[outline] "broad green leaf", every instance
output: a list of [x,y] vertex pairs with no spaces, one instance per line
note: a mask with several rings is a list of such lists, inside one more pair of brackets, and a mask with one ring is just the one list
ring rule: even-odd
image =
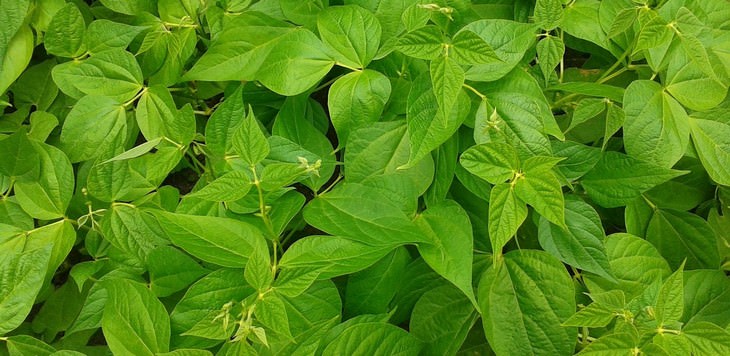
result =
[[329,4],[329,0],[307,0],[303,1],[293,0],[280,0],[280,4],[281,12],[285,18],[293,23],[313,30],[316,27],[318,14],[326,9]]
[[569,180],[574,180],[581,177],[592,169],[601,158],[602,154],[599,148],[584,145],[571,141],[552,141],[551,144],[554,156],[566,158],[556,165],[558,169],[563,176]]
[[425,156],[445,142],[456,132],[468,115],[469,104],[468,97],[465,91],[460,89],[456,101],[447,112],[445,108],[440,108],[434,90],[434,83],[425,75],[421,75],[415,82],[408,97],[408,109],[406,119],[411,147],[408,164],[400,168],[408,168],[414,166]]
[[175,306],[170,316],[172,327],[172,345],[176,348],[204,348],[213,346],[220,343],[193,337],[179,335],[189,330],[208,315],[212,311],[220,311],[225,303],[240,301],[255,292],[253,288],[247,285],[243,277],[243,271],[238,269],[231,269],[221,268],[203,277],[189,287],[183,297]]
[[[563,58],[565,53],[565,45],[559,37],[547,36],[538,42],[536,49],[540,68],[546,81],[547,82],[553,74],[556,68]],[[561,0],[546,0],[559,3]]]
[[[0,58],[1,69],[0,73],[0,93],[5,93],[8,88],[24,71],[30,62],[33,53],[34,43],[34,34],[30,27],[23,25],[15,34],[7,45],[7,47],[2,48],[5,55],[4,58]],[[21,0],[20,3],[28,1]],[[12,23],[15,20],[8,20]]]
[[681,321],[688,323],[705,321],[714,323],[721,327],[727,327],[730,323],[730,287],[730,280],[728,280],[723,272],[716,270],[695,270],[693,271],[686,271],[683,276],[684,280],[684,311]]
[[475,33],[469,30],[460,31],[453,37],[448,54],[456,62],[463,65],[468,65],[485,64],[498,61],[500,60],[495,53],[491,46]]
[[149,254],[153,250],[160,246],[165,245],[169,242],[160,235],[159,229],[154,226],[139,209],[125,205],[113,205],[109,210],[101,222],[101,226],[104,237],[107,240],[118,249],[138,259],[139,262],[145,263]]
[[663,90],[660,84],[652,81],[634,81],[629,85],[624,95],[624,108],[626,115],[624,126],[624,144],[629,155],[669,168],[673,166],[683,155],[689,140],[689,119],[683,107]]
[[391,251],[391,247],[380,247],[370,246],[354,240],[338,236],[308,236],[293,243],[286,251],[279,262],[279,267],[283,269],[303,269],[315,271],[321,279],[328,279],[342,275],[351,274],[366,268],[382,258]]
[[388,246],[393,247],[403,244],[430,243],[429,239],[421,234],[411,219],[377,190],[360,184],[345,183],[311,201],[303,211],[305,220],[314,227],[333,235],[344,236],[369,245],[381,247]]
[[160,224],[160,226],[172,243],[180,247],[192,255],[205,261],[227,267],[244,268],[250,256],[258,249],[266,250],[265,241],[261,232],[253,226],[233,219],[205,216],[198,216],[170,213],[159,211],[151,211]]
[[183,80],[202,80],[213,81],[236,80],[253,80],[271,52],[280,42],[285,35],[291,34],[294,29],[290,24],[270,17],[260,12],[245,12],[226,23],[223,30],[205,53],[188,72],[184,75]]
[[605,99],[591,98],[585,98],[580,100],[575,108],[571,119],[570,126],[568,130],[572,129],[577,126],[590,120],[597,116],[606,110],[607,103]]
[[472,284],[473,233],[469,217],[465,210],[454,201],[447,200],[438,205],[431,206],[420,214],[415,220],[416,224],[429,239],[431,243],[418,244],[419,253],[431,268],[458,288],[476,305]]
[[156,1],[140,0],[100,0],[103,5],[109,9],[123,14],[130,15],[142,15],[143,12],[154,13],[156,12]]
[[97,19],[90,23],[84,35],[84,41],[89,52],[95,54],[110,49],[125,49],[134,39],[138,35],[145,29],[141,26],[131,26],[126,24],[103,19]]
[[176,249],[170,246],[161,246],[148,253],[147,260],[147,266],[150,277],[150,289],[159,297],[165,297],[177,292],[185,288],[206,274],[208,270],[200,266],[197,262],[187,255]]
[[96,157],[110,146],[117,135],[125,135],[127,124],[127,119],[124,107],[109,97],[89,95],[79,100],[65,119],[61,133],[61,147],[72,163],[88,160]]
[[425,26],[410,32],[409,32],[399,38],[395,48],[402,53],[408,56],[420,59],[431,60],[436,58],[442,54],[446,41],[445,36],[437,26]]
[[506,75],[502,80],[489,83],[477,83],[473,86],[480,92],[487,97],[490,104],[495,108],[498,115],[496,124],[500,125],[501,131],[507,139],[507,143],[514,145],[520,153],[538,155],[550,156],[551,149],[547,134],[562,138],[562,133],[558,128],[547,101],[536,80],[522,70],[517,69]]
[[106,340],[112,352],[122,354],[153,355],[159,352],[168,352],[170,339],[170,319],[162,303],[156,298],[152,292],[143,285],[126,279],[115,279],[102,282],[108,294],[108,299],[102,316],[102,329]]
[[674,96],[678,101],[691,110],[702,111],[710,109],[721,103],[728,93],[728,87],[718,79],[709,60],[705,46],[696,38],[690,35],[681,35],[675,40],[669,54],[667,71],[664,79],[666,90]]
[[134,55],[121,49],[113,49],[100,52],[82,61],[71,61],[54,66],[52,73],[53,80],[64,93],[76,99],[81,99],[84,95],[105,96],[122,103],[133,98],[143,86],[143,75],[139,65]]
[[[49,108],[58,95],[59,89],[53,82],[51,72],[53,68],[57,63],[55,59],[49,59],[38,64],[28,67],[13,85],[12,90],[14,97],[14,106],[19,108],[34,105],[37,111],[43,111],[50,110]],[[31,113],[31,121],[32,117],[34,113]]]
[[497,256],[504,246],[515,234],[527,217],[527,204],[520,200],[517,196],[512,185],[508,183],[502,183],[494,186],[491,191],[489,202],[489,237],[491,242],[492,250]]
[[317,25],[322,42],[335,52],[333,56],[335,60],[347,66],[355,68],[365,68],[375,56],[380,45],[381,29],[379,21],[371,12],[357,5],[332,6],[318,14]]
[[268,142],[262,130],[251,109],[250,108],[247,116],[241,122],[239,126],[232,134],[231,141],[234,151],[242,159],[252,167],[253,167],[267,157],[270,150]]
[[686,325],[682,330],[684,337],[688,340],[693,353],[700,355],[705,354],[710,355],[715,354],[720,355],[730,353],[730,332],[726,331],[714,324],[707,322],[694,322]]
[[265,292],[271,285],[274,277],[268,248],[264,249],[259,249],[263,246],[258,246],[249,257],[244,272],[244,277],[249,285],[250,285],[261,293]]
[[528,50],[534,45],[536,38],[535,33],[538,27],[534,24],[521,23],[513,21],[498,19],[485,19],[472,22],[463,27],[461,31],[470,31],[475,33],[480,37],[493,49],[496,56],[500,61],[495,61],[488,63],[475,65],[466,71],[466,79],[476,81],[494,81],[508,74],[520,61]]
[[628,333],[617,333],[602,336],[591,342],[583,349],[577,355],[599,356],[618,355],[629,355],[637,351],[638,349],[633,335]]
[[56,349],[42,341],[27,335],[15,335],[7,338],[7,348],[10,355],[13,356],[29,355],[46,356],[53,354],[56,350]]
[[539,214],[547,219],[554,224],[563,227],[565,226],[565,207],[561,184],[551,170],[541,170],[537,171],[527,171],[521,176],[517,177],[514,186],[514,192],[520,199],[533,207]]
[[685,172],[668,169],[649,162],[640,160],[624,154],[610,151],[605,153],[593,169],[583,176],[581,182],[589,197],[601,206],[609,208],[623,206],[640,196],[644,192],[675,177],[685,174]]
[[356,324],[346,329],[326,346],[321,355],[353,355],[358,354],[381,355],[390,355],[394,354],[403,355],[418,355],[423,347],[419,340],[404,330],[386,322],[371,322]]
[[553,30],[555,27],[559,26],[563,18],[563,0],[537,0],[535,6],[534,15],[535,23],[539,25],[543,29],[547,31]]
[[469,300],[457,289],[449,285],[444,285],[438,288],[428,291],[415,304],[409,324],[409,330],[414,336],[426,344],[424,351],[430,355],[437,355],[452,354],[458,351],[466,338],[469,330],[476,319],[477,314]]
[[730,153],[730,125],[716,121],[692,118],[690,121],[691,137],[699,157],[709,176],[717,183],[723,185],[730,185]]
[[256,306],[255,313],[256,320],[262,324],[266,328],[285,337],[292,337],[290,329],[286,307],[282,298],[275,293],[270,293],[258,302]]
[[46,49],[48,53],[59,56],[73,58],[79,56],[85,52],[84,37],[86,26],[83,16],[76,5],[72,3],[69,3],[59,10],[53,17],[45,34],[43,41]]
[[74,172],[70,161],[62,151],[53,146],[41,143],[32,142],[33,149],[37,152],[40,162],[40,174],[38,179],[33,181],[20,181],[13,187],[19,204],[33,217],[46,220],[63,217],[65,214],[71,200],[74,188]]
[[666,259],[673,268],[677,268],[686,259],[686,269],[711,268],[717,268],[720,263],[714,231],[704,219],[692,213],[668,210],[656,210],[648,226],[646,233],[646,239],[653,244]]
[[32,249],[23,247],[23,239],[18,238],[0,244],[4,255],[0,257],[0,275],[8,277],[0,279],[0,335],[4,335],[20,326],[30,312],[36,297],[42,286],[52,251],[53,245],[49,244]]
[[462,87],[464,83],[464,71],[459,64],[448,56],[440,56],[431,61],[430,68],[430,73],[433,90],[440,112],[450,113],[452,108],[456,103]]
[[[585,327],[605,327],[616,318],[618,313],[625,307],[625,296],[621,290],[614,290],[600,294],[592,294],[591,296],[594,300],[592,303],[582,308],[563,323],[564,326]],[[607,302],[604,299],[617,302],[616,304]],[[610,295],[607,299],[606,295]]]
[[[671,271],[666,261],[652,245],[644,239],[628,234],[619,233],[608,236],[604,242],[611,270],[618,281],[618,287],[625,292],[627,298],[632,298],[642,292],[645,288],[656,280],[660,280],[669,276]],[[616,288],[613,284],[610,288]]]
[[28,133],[29,137],[30,137],[40,142],[45,142],[54,129],[59,125],[58,119],[52,114],[42,111],[36,111],[31,113],[30,120],[30,129]]
[[150,152],[158,146],[162,142],[162,138],[158,136],[158,138],[144,143],[130,149],[116,156],[101,163],[101,164],[105,164],[111,162],[128,160],[136,158]]
[[3,158],[0,162],[0,174],[13,178],[22,176],[29,172],[32,173],[38,169],[41,158],[39,153],[36,150],[33,144],[29,139],[25,129],[23,128],[0,140],[0,154]]
[[392,310],[392,302],[402,282],[402,277],[412,260],[408,250],[404,247],[399,247],[366,269],[348,276],[344,296],[344,317],[367,314],[379,314],[386,313]]
[[565,200],[565,221],[566,229],[552,224],[545,218],[540,218],[539,229],[539,235],[540,244],[545,250],[564,262],[579,269],[597,274],[609,280],[613,280],[613,275],[609,266],[609,261],[603,243],[605,235],[599,214],[588,204],[577,198],[572,197]]
[[353,72],[337,79],[330,88],[328,94],[328,106],[331,118],[332,124],[337,132],[340,145],[345,144],[351,132],[360,127],[366,126],[380,120],[385,106],[391,94],[391,84],[387,77],[378,71],[366,70]]
[[684,293],[683,284],[684,262],[676,271],[665,280],[660,289],[657,298],[655,314],[658,325],[662,327],[679,320],[683,314],[684,300],[683,301]]
[[276,46],[271,51],[257,73],[256,77],[260,82],[273,91],[281,95],[291,96],[300,94],[314,86],[328,73],[335,62],[324,52],[322,42],[310,31],[303,29],[297,29],[281,37]]
[[212,181],[201,189],[186,196],[193,197],[215,202],[234,201],[245,197],[252,187],[249,174],[240,170],[236,170],[225,174]]
[[245,106],[242,99],[243,87],[241,84],[231,93],[225,97],[225,98],[206,123],[205,131],[206,143],[207,148],[215,155],[223,156],[232,149],[231,138],[245,117]]
[[569,354],[573,352],[577,333],[576,328],[562,327],[561,323],[574,313],[575,308],[573,283],[564,267],[558,260],[546,253],[533,250],[516,250],[505,254],[503,260],[489,267],[479,283],[478,297],[483,319],[484,332],[490,345],[497,354],[522,354],[526,355],[543,354]]
[[[0,12],[0,39],[0,59],[5,58],[8,47],[14,35],[20,30],[30,6],[30,0],[3,0],[0,4],[4,11]],[[0,93],[4,92],[4,88],[0,88]]]
[[563,17],[560,28],[566,33],[578,38],[591,42],[603,48],[608,48],[608,42],[607,37],[600,24],[599,16],[599,9],[601,2],[597,0],[577,0],[567,5],[563,13]]
[[161,137],[166,137],[182,145],[187,145],[192,141],[195,135],[195,123],[194,116],[185,114],[177,109],[172,96],[167,88],[160,85],[155,85],[146,89],[139,99],[135,113],[138,124],[142,133],[148,141]]

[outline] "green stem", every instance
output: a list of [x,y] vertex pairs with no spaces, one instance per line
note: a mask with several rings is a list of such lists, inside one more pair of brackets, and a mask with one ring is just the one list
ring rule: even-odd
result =
[[473,87],[465,83],[464,82],[463,87],[471,91],[483,100],[485,100],[487,99],[486,95],[483,94]]

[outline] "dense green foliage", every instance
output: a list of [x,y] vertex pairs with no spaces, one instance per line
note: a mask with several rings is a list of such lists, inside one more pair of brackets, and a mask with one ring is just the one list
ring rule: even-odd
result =
[[730,1],[721,0],[337,0],[0,0],[0,225],[0,354],[21,355],[414,355],[485,354],[510,355],[730,355],[730,99]]

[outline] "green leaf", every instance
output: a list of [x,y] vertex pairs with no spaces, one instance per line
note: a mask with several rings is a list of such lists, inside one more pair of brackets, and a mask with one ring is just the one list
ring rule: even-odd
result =
[[102,330],[110,348],[114,353],[142,355],[153,355],[159,352],[168,352],[170,339],[170,319],[162,303],[155,297],[153,293],[141,284],[125,279],[112,279],[102,283],[108,294],[108,299],[102,316]]
[[629,155],[649,161],[668,168],[673,166],[683,155],[689,140],[689,119],[683,107],[663,90],[660,84],[652,81],[634,81],[628,87],[624,95],[624,108],[626,115],[624,127],[624,144]]
[[631,354],[637,350],[637,346],[633,335],[628,333],[618,333],[612,334],[605,335],[588,344],[578,355],[599,356],[606,355]]
[[286,337],[292,338],[286,307],[281,297],[274,293],[271,293],[267,295],[257,303],[255,311],[255,316],[258,322],[268,329],[273,331]]
[[83,54],[85,50],[84,41],[84,35],[86,28],[83,16],[76,5],[72,3],[69,3],[62,8],[54,15],[44,36],[44,44],[47,52],[58,56],[74,58]]
[[330,88],[328,94],[328,103],[332,124],[336,130],[340,145],[346,143],[351,132],[360,127],[364,127],[380,120],[385,106],[391,94],[391,84],[387,77],[378,71],[366,70],[353,72],[337,79]]
[[594,273],[609,280],[614,280],[603,243],[605,235],[599,214],[588,204],[577,198],[570,196],[565,202],[565,229],[552,224],[545,218],[540,218],[539,229],[539,238],[540,244],[545,250],[565,263],[582,270]]
[[582,179],[581,183],[592,200],[606,208],[624,206],[647,190],[681,175],[686,172],[668,169],[649,162],[644,161],[616,152],[605,152],[600,161]]
[[420,214],[415,220],[416,224],[431,242],[427,244],[418,244],[419,252],[428,265],[440,275],[453,284],[460,290],[476,305],[472,284],[473,233],[469,217],[465,210],[454,201],[447,200],[438,205],[431,206]]
[[200,266],[197,262],[187,255],[175,248],[170,246],[161,246],[149,252],[147,259],[147,266],[150,277],[150,289],[159,297],[165,297],[184,289],[210,271]]
[[445,108],[440,108],[434,90],[434,86],[426,75],[421,75],[415,82],[408,97],[408,108],[406,119],[411,147],[408,164],[400,168],[407,168],[416,164],[425,156],[449,139],[458,129],[468,114],[469,105],[468,96],[463,90],[459,90],[457,100],[447,112]]
[[581,177],[592,169],[602,157],[601,149],[569,141],[559,142],[561,141],[552,141],[551,144],[554,156],[566,158],[556,165],[560,173],[569,180],[574,180]]
[[[32,30],[27,26],[22,26],[11,39],[4,51],[4,58],[0,58],[2,71],[0,71],[0,93],[5,93],[8,88],[23,72],[30,62],[33,52],[34,44],[34,35]],[[8,20],[12,23],[15,20]],[[27,1],[21,0],[22,3]]]
[[691,110],[702,111],[710,109],[721,103],[728,93],[728,87],[718,79],[709,60],[706,48],[698,39],[690,35],[685,34],[677,38],[670,49],[666,76],[664,80],[667,91],[673,95],[678,101]]
[[404,330],[386,322],[367,322],[356,324],[346,329],[326,346],[322,355],[352,355],[356,354],[385,355],[395,354],[404,355],[418,355],[422,348],[422,344],[413,336]]
[[632,298],[640,293],[649,285],[655,281],[663,279],[669,276],[671,271],[666,261],[652,245],[644,239],[628,234],[619,233],[608,236],[604,242],[610,265],[613,274],[619,282],[618,287],[625,292],[628,298]]
[[154,13],[156,12],[156,1],[138,0],[100,0],[103,5],[109,9],[123,14],[136,16],[137,15],[142,15],[143,12]]
[[59,125],[58,119],[52,114],[42,111],[36,111],[31,113],[30,120],[30,129],[28,133],[29,137],[30,137],[40,142],[45,142],[54,129]]
[[189,287],[182,298],[175,306],[170,316],[172,327],[172,343],[174,347],[203,348],[215,346],[218,342],[180,335],[192,328],[212,311],[220,311],[224,304],[231,302],[240,301],[255,292],[251,287],[247,285],[243,277],[243,271],[239,269],[231,269],[221,268],[203,277]]
[[730,185],[730,153],[730,125],[716,121],[692,118],[690,121],[691,137],[699,157],[709,176],[717,183],[723,185]]
[[398,39],[395,49],[408,56],[415,58],[429,60],[435,59],[442,54],[446,40],[444,35],[438,27],[434,26],[424,26],[402,36]]
[[46,220],[63,217],[70,203],[74,187],[74,172],[70,161],[62,151],[52,146],[41,143],[32,142],[33,149],[37,152],[40,163],[40,174],[38,179],[33,181],[20,181],[13,187],[19,204],[33,217]]
[[195,118],[191,115],[185,115],[182,111],[178,111],[171,95],[168,89],[160,85],[155,85],[146,89],[138,101],[135,113],[140,130],[148,141],[161,137],[166,137],[182,145],[187,145],[192,141],[195,135]]
[[3,255],[0,259],[0,275],[9,277],[0,279],[0,327],[0,335],[4,335],[20,326],[31,310],[37,295],[42,287],[53,246],[49,244],[32,249],[23,247],[23,239],[18,238],[0,244],[0,248],[4,251]]
[[268,142],[257,121],[251,109],[249,109],[248,115],[241,121],[240,125],[234,132],[231,138],[231,142],[234,150],[239,156],[242,159],[252,167],[266,158],[270,150]]
[[730,299],[727,298],[730,294],[730,280],[727,279],[723,272],[716,270],[695,270],[693,271],[686,271],[683,276],[684,280],[684,311],[681,321],[688,323],[704,321],[711,322],[721,327],[727,327],[730,323]]
[[458,63],[447,56],[440,56],[431,61],[430,68],[430,73],[433,90],[440,112],[450,113],[452,108],[456,103],[462,87],[464,83],[464,71]]
[[409,325],[409,329],[412,334],[426,344],[427,352],[433,355],[453,354],[459,350],[477,316],[474,307],[460,291],[452,286],[444,285],[439,288],[427,291],[418,301],[414,307]]
[[568,82],[554,85],[546,89],[549,91],[565,91],[570,93],[579,94],[609,99],[614,102],[623,102],[625,89],[623,88],[610,85],[588,82]]
[[381,28],[379,21],[371,12],[357,5],[331,6],[320,13],[317,18],[317,27],[323,42],[336,53],[332,57],[344,65],[355,68],[366,68],[377,53],[380,44]]
[[245,197],[252,187],[252,183],[250,180],[249,174],[244,171],[236,170],[227,173],[212,181],[201,189],[197,191],[187,195],[187,197],[194,197],[209,201],[219,202],[230,201],[235,201]]
[[331,191],[311,201],[303,211],[305,220],[313,226],[330,234],[348,237],[359,242],[374,246],[387,246],[394,247],[402,244],[415,243],[430,243],[429,239],[421,234],[414,223],[396,206],[392,203],[377,190],[360,184],[348,183],[340,185]]
[[720,355],[730,352],[730,333],[714,324],[707,322],[696,322],[687,324],[682,330],[682,333],[689,342],[693,353],[700,354],[716,354]]
[[257,79],[268,88],[281,95],[292,96],[303,93],[321,80],[330,70],[335,62],[324,52],[322,43],[312,32],[302,29],[297,29],[283,36],[277,43],[276,47],[272,49],[256,75]]
[[670,324],[679,320],[683,314],[684,300],[683,278],[684,268],[684,263],[670,276],[665,280],[659,291],[656,304],[655,314],[657,322],[660,327]]
[[105,239],[109,241],[113,246],[135,258],[142,263],[146,262],[150,253],[159,246],[165,245],[169,242],[161,236],[158,228],[153,225],[139,209],[125,205],[113,205],[105,216],[101,223],[102,231]]
[[65,119],[61,133],[61,147],[68,156],[71,162],[74,163],[95,158],[110,146],[117,135],[126,135],[127,119],[124,107],[110,97],[89,95],[84,97],[76,103]]
[[449,50],[448,55],[458,63],[464,65],[486,64],[500,60],[490,45],[474,32],[467,30],[457,32],[453,38]]
[[531,250],[516,250],[505,254],[503,261],[489,267],[479,283],[478,297],[483,317],[484,332],[490,345],[497,354],[542,354],[569,354],[573,352],[577,333],[576,328],[564,327],[559,325],[574,313],[575,308],[573,284],[563,265],[555,258],[543,252]]
[[[565,46],[563,42],[559,37],[547,36],[538,42],[536,49],[540,68],[546,82],[548,81],[555,71],[555,69],[562,60],[565,53]],[[547,0],[559,3],[561,0]]]
[[125,49],[145,28],[141,26],[133,26],[104,19],[98,19],[91,22],[85,32],[84,39],[86,46],[91,54],[95,54],[110,49]]
[[673,268],[677,268],[686,259],[687,269],[708,268],[717,268],[720,263],[717,248],[715,233],[706,221],[693,213],[668,210],[656,210],[648,226],[646,233],[646,239],[653,244],[666,259]]
[[246,116],[245,107],[242,97],[243,90],[243,86],[239,85],[233,93],[228,94],[207,122],[205,127],[206,147],[214,154],[220,156],[224,156],[227,152],[232,151],[232,136]]
[[[246,266],[245,265],[244,277],[248,283],[251,286],[261,293],[265,292],[270,287],[273,282],[273,273],[268,247],[264,250],[256,249],[249,257]],[[261,246],[257,246],[259,249]]]
[[28,355],[47,356],[56,352],[56,349],[42,341],[27,335],[15,335],[7,338],[7,347],[10,355],[12,356],[19,355],[17,356]]
[[4,157],[0,162],[0,174],[13,178],[22,176],[28,173],[38,169],[41,158],[39,154],[32,143],[29,139],[25,129],[23,128],[6,137],[0,141],[0,154]]
[[504,246],[515,234],[527,217],[527,205],[517,197],[511,184],[507,183],[502,183],[494,186],[491,191],[489,203],[489,237],[491,242],[492,250],[496,255],[499,254]]
[[[6,52],[13,37],[20,30],[30,6],[30,0],[20,0],[18,1],[3,1],[2,6],[4,11],[0,12],[0,59],[6,57]],[[0,93],[5,91],[0,86]]]
[[565,207],[561,184],[551,170],[542,170],[538,171],[526,171],[523,176],[516,179],[514,186],[514,192],[520,199],[533,207],[539,214],[558,226],[565,227]]
[[106,96],[121,104],[133,98],[143,86],[143,75],[139,65],[134,55],[121,49],[112,49],[97,53],[89,58],[82,61],[71,61],[54,66],[52,73],[53,79],[63,93],[80,100],[84,95]]
[[463,27],[461,31],[469,31],[473,32],[483,39],[493,50],[499,60],[488,63],[476,65],[466,71],[466,79],[476,81],[493,81],[501,78],[509,73],[520,61],[528,50],[535,44],[536,38],[535,33],[537,29],[536,25],[507,20],[497,19],[485,19],[472,22]]
[[357,241],[338,236],[308,236],[294,242],[286,251],[279,262],[279,268],[295,270],[299,269],[316,272],[320,279],[328,279],[357,272],[366,268],[387,255],[393,248],[388,246],[380,247],[367,245]]
[[25,240],[25,250],[36,249],[40,249],[46,246],[52,246],[50,257],[48,259],[46,272],[44,281],[48,282],[55,274],[57,269],[66,259],[76,241],[76,231],[71,222],[66,220],[60,220],[55,222],[29,231],[21,240]]
[[250,256],[258,249],[266,250],[265,240],[261,232],[253,226],[233,219],[205,216],[198,216],[170,213],[159,211],[152,211],[166,235],[173,243],[192,255],[204,261],[227,267],[244,268]]
[[534,15],[535,23],[539,25],[543,30],[549,31],[559,26],[563,18],[563,0],[537,0],[535,6]]
[[385,257],[366,269],[348,276],[344,299],[344,313],[346,317],[367,314],[382,314],[392,310],[392,303],[402,282],[402,277],[412,259],[406,247],[398,247]]

